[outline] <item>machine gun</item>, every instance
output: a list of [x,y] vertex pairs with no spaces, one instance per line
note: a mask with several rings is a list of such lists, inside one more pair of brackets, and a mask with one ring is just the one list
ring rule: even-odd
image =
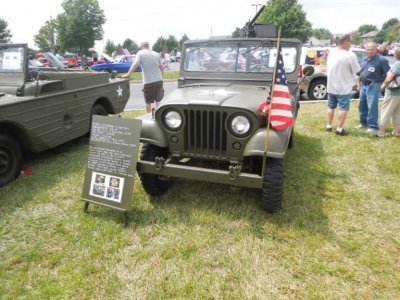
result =
[[251,37],[271,38],[275,38],[278,36],[277,31],[277,25],[273,24],[260,24],[256,23],[257,18],[259,17],[265,8],[265,5],[263,5],[253,18],[253,19],[246,23],[246,24],[241,30],[243,38],[244,37],[253,38]]

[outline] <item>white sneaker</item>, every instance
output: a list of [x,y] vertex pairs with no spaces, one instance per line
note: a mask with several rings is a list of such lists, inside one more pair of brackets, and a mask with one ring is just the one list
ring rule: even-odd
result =
[[361,124],[358,125],[353,128],[358,129],[367,129],[367,127]]
[[367,128],[367,133],[372,135],[376,135],[378,132],[378,130],[377,129],[369,128],[368,130]]

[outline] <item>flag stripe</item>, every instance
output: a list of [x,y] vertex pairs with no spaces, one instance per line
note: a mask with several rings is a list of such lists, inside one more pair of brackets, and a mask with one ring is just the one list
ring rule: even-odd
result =
[[275,72],[274,76],[275,80],[273,83],[272,92],[270,119],[272,128],[276,130],[283,130],[289,127],[293,124],[293,116],[289,90],[288,88],[286,75],[282,56],[281,49],[277,49],[278,53],[277,65],[275,67]]
[[291,113],[291,105],[282,104],[278,104],[274,103],[272,105],[272,109],[283,110],[290,111]]
[[282,117],[286,116],[288,117],[292,117],[292,112],[288,110],[284,110],[280,109],[272,108],[273,114],[271,117],[271,118],[274,117]]

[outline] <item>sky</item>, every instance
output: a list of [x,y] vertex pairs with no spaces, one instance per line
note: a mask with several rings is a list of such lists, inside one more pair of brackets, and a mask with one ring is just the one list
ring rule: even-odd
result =
[[[255,14],[257,9],[266,2],[258,0],[153,0],[142,1],[126,0],[98,0],[101,8],[104,10],[106,18],[103,40],[96,42],[96,48],[103,48],[107,39],[122,44],[125,39],[130,38],[139,44],[143,41],[148,41],[153,45],[160,36],[167,38],[172,34],[178,40],[185,34],[191,39],[207,38],[211,36],[224,36],[229,35],[238,27],[243,27]],[[372,24],[380,28],[384,22],[393,17],[400,18],[400,0],[299,0],[308,19],[312,24],[313,28],[326,28],[335,34],[348,33],[357,29],[361,24]],[[32,48],[37,48],[34,44],[33,37],[50,17],[54,18],[63,11],[61,6],[62,0],[12,0],[0,10],[0,18],[6,20],[13,36],[12,43],[27,43]]]

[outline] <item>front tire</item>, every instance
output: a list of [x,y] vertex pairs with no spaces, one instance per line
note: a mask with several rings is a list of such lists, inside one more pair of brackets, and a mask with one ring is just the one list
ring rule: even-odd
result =
[[13,138],[7,135],[0,134],[0,188],[19,176],[22,166],[22,150],[18,142]]
[[267,158],[266,167],[266,172],[263,179],[262,196],[262,208],[269,213],[274,213],[278,211],[282,208],[283,190],[283,172],[284,168],[283,159],[271,158]]
[[[167,192],[172,185],[173,181],[171,179],[163,177],[158,175],[143,173],[139,172],[139,176],[143,187],[146,192],[147,193],[152,196],[160,196]],[[141,151],[141,160],[147,161],[154,162],[156,157],[163,157],[165,160],[168,156],[168,149],[160,147],[150,144],[144,144]]]
[[318,80],[313,81],[309,88],[308,92],[308,96],[309,100],[322,100],[327,99],[327,81],[322,79],[318,79]]

